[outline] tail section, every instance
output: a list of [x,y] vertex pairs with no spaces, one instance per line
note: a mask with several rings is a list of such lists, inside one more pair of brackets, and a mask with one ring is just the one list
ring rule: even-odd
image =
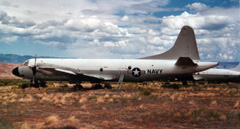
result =
[[181,30],[179,35],[173,47],[169,50],[161,54],[151,56],[140,58],[141,59],[163,59],[176,60],[180,57],[188,57],[192,59],[193,60],[199,61],[200,59],[196,42],[195,35],[193,29],[189,26],[183,26]]
[[235,68],[231,69],[231,70],[240,72],[240,62]]

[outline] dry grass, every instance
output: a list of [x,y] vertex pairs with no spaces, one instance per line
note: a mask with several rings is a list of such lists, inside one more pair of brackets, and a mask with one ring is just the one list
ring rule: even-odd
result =
[[100,96],[97,98],[97,103],[103,103],[104,101],[104,97]]
[[22,98],[19,99],[19,102],[32,102],[37,100],[33,97],[31,96],[33,95],[27,94],[26,97]]
[[52,126],[57,125],[60,119],[58,115],[52,115],[48,117],[47,117],[45,121],[44,125],[48,126]]
[[217,100],[215,100],[211,102],[210,106],[213,106],[214,107],[218,105]]
[[83,97],[81,99],[80,97],[79,103],[83,103],[87,101],[87,98]]
[[172,101],[176,100],[180,101],[184,99],[186,97],[185,93],[180,92],[176,92],[178,93],[175,93],[169,97]]
[[77,125],[80,121],[74,116],[71,116],[67,119],[66,126],[71,127],[76,127]]
[[21,125],[20,129],[31,129],[32,127],[31,128],[32,125],[27,122],[25,122]]
[[239,109],[240,103],[239,101],[237,101],[234,106],[234,109]]
[[200,92],[198,93],[191,93],[187,96],[194,97],[213,97],[219,94],[213,93]]
[[[194,86],[186,87],[182,87],[178,90],[170,88],[160,87],[161,83],[155,82],[148,82],[148,85],[142,86],[141,84],[127,83],[122,87],[123,91],[117,91],[114,89],[117,85],[113,85],[113,90],[105,89],[93,90],[89,88],[79,91],[72,92],[71,87],[70,86],[63,89],[59,90],[62,84],[55,83],[54,85],[47,88],[33,89],[35,88],[17,89],[13,89],[10,87],[0,87],[0,128],[2,123],[8,123],[14,127],[26,129],[24,128],[115,128],[113,127],[122,128],[179,128],[205,128],[209,127],[214,128],[235,128],[240,126],[239,103],[240,105],[239,94],[240,84],[234,84],[234,87],[227,86],[226,84],[221,84],[222,87],[218,87],[211,84],[209,86],[205,84],[198,87]],[[148,95],[141,94],[145,89],[150,90],[152,94]],[[88,83],[83,87],[88,87]],[[2,121],[6,120],[10,122]]]

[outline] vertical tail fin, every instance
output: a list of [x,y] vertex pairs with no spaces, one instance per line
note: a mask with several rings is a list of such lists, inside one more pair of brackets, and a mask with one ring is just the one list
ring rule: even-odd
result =
[[161,54],[151,56],[140,58],[141,59],[167,59],[171,60],[178,59],[180,57],[189,57],[193,60],[197,60],[199,61],[200,59],[196,42],[195,35],[193,29],[189,26],[183,26],[181,30],[175,43],[173,47],[167,51]]
[[234,68],[230,70],[232,70],[240,72],[240,63]]

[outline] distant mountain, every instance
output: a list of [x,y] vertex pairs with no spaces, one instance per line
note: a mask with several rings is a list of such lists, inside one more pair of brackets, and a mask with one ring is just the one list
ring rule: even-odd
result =
[[[27,55],[23,56],[18,55],[14,54],[0,54],[0,62],[9,63],[16,64],[20,64],[29,59],[34,58],[34,56]],[[219,62],[219,65],[215,68],[221,68],[228,69],[236,67],[239,63],[240,62]],[[67,58],[65,57],[55,57],[45,56],[41,56],[37,58]]]
[[[32,58],[36,58],[34,56],[26,55],[22,56],[14,54],[0,54],[0,62],[9,63],[17,64],[22,63],[27,60]],[[56,57],[44,56],[40,56],[37,58],[59,58],[61,57]]]
[[23,56],[12,54],[0,54],[0,62],[8,63],[12,63],[17,64],[22,63],[28,59],[33,58],[35,57],[31,56],[27,56],[29,55]]

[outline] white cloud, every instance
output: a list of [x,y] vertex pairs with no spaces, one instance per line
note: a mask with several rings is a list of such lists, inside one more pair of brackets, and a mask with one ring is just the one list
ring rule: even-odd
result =
[[196,2],[198,3],[188,4],[186,7],[197,12],[207,10],[209,7],[207,5],[200,3]]
[[240,50],[240,44],[239,40],[240,34],[238,29],[235,28],[240,28],[239,20],[240,21],[239,17],[237,17],[239,12],[237,8],[221,8],[217,7],[213,8],[206,7],[206,6],[200,3],[196,3],[194,4],[186,6],[195,10],[197,13],[192,14],[185,11],[181,15],[175,16],[171,16],[163,17],[161,28],[161,33],[167,35],[177,35],[181,27],[185,25],[189,25],[193,27],[196,35],[201,59],[205,60],[214,61],[239,61],[238,56],[240,53],[239,48]]
[[123,21],[127,21],[128,20],[128,16],[124,16],[124,18],[123,16],[121,20]]
[[83,31],[90,32],[100,28],[102,28],[102,24],[101,20],[96,17],[87,18],[83,17],[85,18],[77,19],[71,19],[66,22],[65,25],[67,27],[70,29],[78,31],[79,29],[79,31]]
[[16,36],[9,36],[11,37],[5,36],[1,36],[0,38],[0,42],[10,43],[13,42],[17,41],[18,37]]
[[195,31],[202,60],[237,60],[240,53],[236,48],[240,48],[239,38],[240,32],[235,28],[240,28],[239,20],[239,12],[238,8],[230,8],[210,7],[201,3],[195,3],[186,5],[184,9],[188,9],[179,15],[166,16],[161,18],[153,16],[153,13],[164,11],[184,10],[176,8],[164,8],[169,2],[169,0],[158,1],[156,0],[124,0],[120,1],[110,0],[106,1],[102,0],[83,0],[79,1],[75,0],[66,1],[62,0],[58,1],[32,1],[26,0],[20,1],[15,0],[11,1],[0,2],[0,26],[1,42],[14,42],[18,41],[19,37],[30,40],[34,43],[40,43],[49,46],[55,46],[74,56],[87,58],[118,58],[124,56],[124,58],[136,58],[166,51],[173,45],[182,26],[187,25],[192,26]]
[[187,25],[189,25],[193,27],[194,28],[213,29],[219,29],[223,28],[227,25],[231,23],[232,21],[236,21],[234,19],[234,17],[230,17],[226,15],[217,15],[213,14],[205,15],[199,13],[195,14],[191,14],[185,11],[181,15],[177,16],[173,16],[163,17],[162,23],[162,27],[167,30],[166,31],[165,33],[169,33],[170,30],[174,28],[178,28],[179,30],[182,26]]

